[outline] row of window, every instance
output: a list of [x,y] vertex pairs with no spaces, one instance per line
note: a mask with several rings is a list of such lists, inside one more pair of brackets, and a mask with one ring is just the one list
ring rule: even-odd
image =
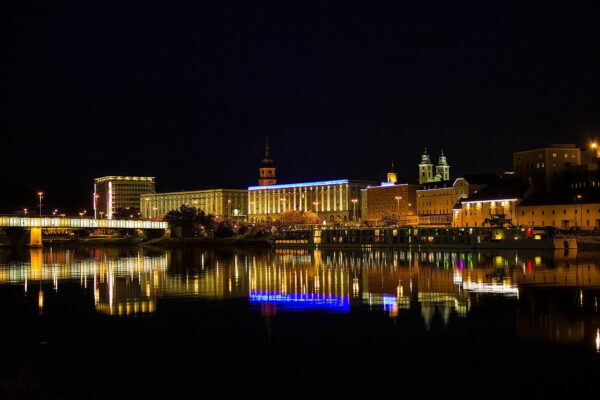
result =
[[[563,216],[567,214],[567,210],[563,208],[562,212]],[[578,214],[578,209],[575,208],[573,211],[574,211],[574,214]],[[531,210],[531,215],[535,215],[535,210]],[[541,210],[541,215],[545,215],[545,210]],[[586,214],[589,214],[590,213],[590,209],[586,209]],[[556,210],[552,210],[552,215],[554,215],[556,214]],[[522,211],[520,215],[525,216],[525,211]],[[600,213],[600,209],[598,209],[598,213]]]

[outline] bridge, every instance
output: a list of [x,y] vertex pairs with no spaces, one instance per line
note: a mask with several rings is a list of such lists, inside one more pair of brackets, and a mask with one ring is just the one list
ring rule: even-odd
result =
[[30,231],[30,238],[29,245],[33,247],[40,247],[42,244],[42,228],[79,229],[129,229],[152,230],[165,230],[169,228],[168,222],[148,220],[126,220],[104,219],[67,218],[55,217],[32,217],[10,216],[0,216],[0,229],[5,228],[14,228],[28,230]]

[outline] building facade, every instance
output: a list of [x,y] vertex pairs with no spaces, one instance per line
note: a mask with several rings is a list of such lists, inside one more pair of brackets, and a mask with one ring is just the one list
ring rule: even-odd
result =
[[134,208],[139,210],[141,208],[140,199],[141,195],[155,193],[155,177],[117,176],[105,176],[107,177],[96,178],[94,182],[94,189],[93,200],[94,216],[98,218],[105,218],[112,219],[116,210],[121,209],[129,209]]
[[512,173],[505,173],[502,177],[496,176],[496,181],[487,185],[480,189],[472,191],[468,198],[461,198],[454,207],[453,212],[453,226],[458,227],[474,227],[506,225],[519,225],[518,217],[516,209],[517,205],[525,198],[531,194],[531,186],[520,182]]
[[265,222],[276,219],[280,213],[290,210],[311,211],[316,213],[320,219],[328,223],[353,221],[361,219],[361,189],[374,183],[367,181],[357,181],[345,179],[327,181],[287,184],[266,185],[252,186],[248,188],[248,217],[250,222]]
[[243,219],[246,215],[248,207],[248,194],[247,190],[239,189],[210,189],[208,190],[187,191],[163,193],[146,194],[141,196],[141,213],[144,218],[161,219],[169,211],[178,209],[183,205],[194,207],[220,218],[226,218],[230,217]]
[[572,168],[581,164],[581,150],[573,144],[552,144],[548,147],[516,152],[513,155],[514,167],[514,172],[521,182],[534,186],[536,191],[544,191],[549,192],[566,185],[566,177]]
[[416,198],[417,210],[419,218],[419,225],[432,226],[451,226],[453,221],[453,209],[455,205],[459,200],[468,198],[499,178],[495,175],[468,175],[470,176],[457,178],[453,181],[449,181],[433,182],[424,184],[422,188],[416,191]]
[[517,213],[519,225],[533,227],[539,227],[543,226],[561,229],[580,229],[587,230],[600,229],[600,190],[592,188],[587,190],[565,191],[547,194],[543,193],[537,193],[523,200],[517,207]]
[[392,182],[387,182],[379,186],[369,186],[364,191],[366,194],[366,219],[369,223],[378,224],[382,222],[382,219],[385,214],[392,214],[397,215],[399,220],[398,225],[416,225],[418,219],[417,217],[416,190],[422,186],[413,184],[396,184]]

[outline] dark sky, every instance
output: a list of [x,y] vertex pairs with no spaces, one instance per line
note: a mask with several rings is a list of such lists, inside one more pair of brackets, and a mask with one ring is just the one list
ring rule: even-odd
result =
[[452,166],[452,174],[510,170],[513,151],[554,142],[584,142],[600,133],[600,16],[595,8],[572,3],[490,1],[332,2],[122,1],[115,3],[79,0],[71,2],[26,0],[1,13],[0,93],[1,181],[54,192],[89,191],[93,177],[120,174],[157,176],[159,191],[216,187],[245,187],[255,183],[265,136],[269,135],[281,182],[344,178],[382,179],[392,159],[402,175],[416,175],[416,164],[425,145],[435,154],[443,147]]

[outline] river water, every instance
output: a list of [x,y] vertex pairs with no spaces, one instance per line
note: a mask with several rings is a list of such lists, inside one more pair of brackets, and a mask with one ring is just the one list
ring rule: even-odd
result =
[[391,394],[395,396],[459,395],[463,397],[564,397],[596,388],[600,377],[600,254],[528,251],[471,252],[360,251],[153,249],[147,248],[103,248],[0,250],[0,295],[2,359],[0,366],[0,398],[191,398],[240,395],[275,397],[294,395]]

